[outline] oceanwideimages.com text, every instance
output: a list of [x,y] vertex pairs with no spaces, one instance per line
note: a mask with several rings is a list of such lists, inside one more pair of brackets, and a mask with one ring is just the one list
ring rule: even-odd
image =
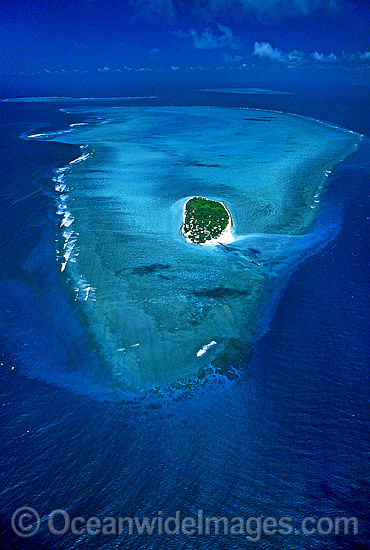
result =
[[254,542],[260,541],[263,536],[281,535],[279,536],[318,535],[324,536],[333,535],[357,535],[359,531],[358,519],[354,517],[319,517],[309,516],[297,521],[288,516],[277,518],[273,517],[251,516],[247,518],[240,516],[231,517],[206,515],[203,510],[199,510],[195,516],[184,515],[178,510],[172,515],[165,515],[161,510],[151,517],[145,516],[107,516],[102,518],[96,516],[88,517],[78,516],[72,517],[65,509],[57,509],[48,514],[46,519],[41,520],[40,515],[33,507],[23,506],[15,511],[12,517],[11,523],[13,531],[21,538],[27,538],[33,536],[41,530],[46,530],[53,535],[62,536],[69,533],[76,536],[88,535],[94,537],[99,535],[106,536],[141,535],[145,536],[163,535],[174,536],[178,535],[197,536],[205,536],[210,535],[246,537],[247,541]]

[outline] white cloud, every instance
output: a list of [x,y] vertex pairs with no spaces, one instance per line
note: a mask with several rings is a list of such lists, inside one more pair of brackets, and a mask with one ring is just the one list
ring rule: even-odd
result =
[[304,59],[305,55],[303,52],[295,49],[287,54],[287,60],[292,63],[298,63],[302,61]]
[[337,60],[337,56],[333,53],[328,54],[330,55],[326,55],[317,51],[315,51],[315,52],[311,54],[312,59],[313,59],[320,62],[336,62]]
[[215,34],[210,28],[206,28],[200,33],[193,28],[189,29],[187,33],[181,30],[175,31],[173,34],[181,38],[187,38],[192,40],[193,45],[196,49],[207,50],[222,48],[233,50],[239,50],[241,47],[241,43],[239,38],[234,36],[230,28],[219,24],[217,25],[220,34]]
[[269,42],[255,42],[253,54],[261,59],[265,59],[273,61],[284,62],[286,61],[287,57],[282,51],[276,48],[273,48]]
[[340,54],[331,53],[325,54],[318,51],[308,54],[296,49],[289,52],[284,52],[278,48],[274,48],[269,42],[255,42],[253,54],[261,60],[266,60],[275,62],[286,63],[289,67],[293,68],[304,64],[305,66],[322,63],[345,66],[346,63],[354,63],[365,60],[366,61],[370,61],[370,51],[353,53],[343,52]]
[[221,33],[221,35],[219,38],[219,42],[221,46],[227,47],[230,49],[235,50],[239,50],[241,47],[241,43],[239,37],[235,37],[229,27],[219,24],[218,23],[218,28]]
[[310,58],[317,62],[330,63],[334,63],[338,61],[338,57],[333,53],[326,55],[317,51],[308,55],[296,49],[290,52],[283,52],[283,51],[273,47],[269,42],[255,42],[253,54],[263,60],[275,61],[276,62],[285,63],[293,67],[303,63],[307,64]]
[[218,41],[216,36],[214,35],[212,30],[206,27],[200,35],[194,28],[189,30],[188,34],[184,33],[184,36],[192,39],[194,47],[198,49],[214,49],[218,48]]

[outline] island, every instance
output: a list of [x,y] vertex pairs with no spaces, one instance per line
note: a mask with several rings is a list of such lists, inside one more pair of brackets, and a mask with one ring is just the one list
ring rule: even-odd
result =
[[231,214],[225,203],[212,200],[202,197],[192,197],[185,202],[183,209],[183,223],[181,229],[184,236],[189,242],[200,245],[210,245],[230,243],[235,240],[232,234],[233,221]]

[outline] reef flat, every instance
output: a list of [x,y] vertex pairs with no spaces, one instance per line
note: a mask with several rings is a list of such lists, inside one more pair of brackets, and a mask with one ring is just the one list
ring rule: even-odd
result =
[[[308,233],[320,206],[321,194],[333,166],[353,152],[360,140],[360,135],[310,119],[268,111],[202,107],[104,107],[84,109],[78,107],[72,111],[80,114],[83,125],[74,125],[65,132],[38,135],[37,139],[48,139],[82,146],[81,154],[66,167],[61,167],[54,177],[59,231],[57,256],[63,281],[67,284],[85,320],[86,330],[111,384],[139,391],[192,381],[209,368],[224,372],[244,364],[250,345],[257,336],[267,289],[284,277],[286,270],[317,237]],[[206,197],[226,204],[233,216],[235,240],[226,252],[219,246],[191,246],[179,232],[183,219],[183,205],[191,197]]]

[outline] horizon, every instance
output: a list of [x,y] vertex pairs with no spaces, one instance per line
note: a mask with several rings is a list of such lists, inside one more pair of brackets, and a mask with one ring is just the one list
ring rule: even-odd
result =
[[220,0],[216,2],[196,0],[185,2],[178,0],[132,0],[126,4],[115,0],[73,0],[55,4],[49,1],[36,0],[32,5],[22,0],[15,5],[4,3],[0,9],[4,26],[0,41],[3,54],[0,69],[2,83],[0,93],[2,98],[22,96],[107,96],[126,95],[126,91],[148,91],[137,95],[150,95],[164,87],[172,93],[186,89],[261,87],[289,91],[291,86],[310,86],[322,82],[368,85],[370,81],[370,6],[355,0],[297,0],[293,2],[273,0]]

